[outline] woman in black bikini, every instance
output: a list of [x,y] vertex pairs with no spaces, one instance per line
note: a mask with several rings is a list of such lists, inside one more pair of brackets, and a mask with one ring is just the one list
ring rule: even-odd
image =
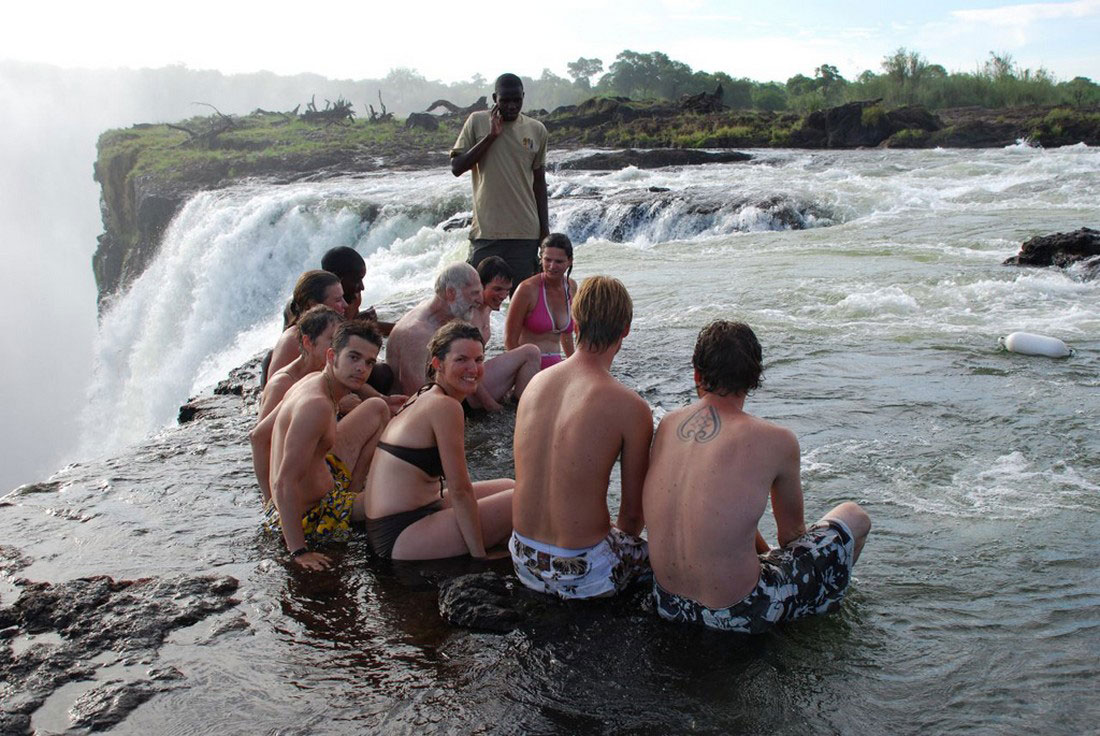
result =
[[419,560],[452,557],[468,553],[475,558],[485,558],[487,548],[503,543],[511,533],[511,500],[514,481],[508,478],[471,483],[465,460],[463,399],[473,394],[483,375],[484,352],[479,329],[468,323],[455,320],[438,329],[429,345],[428,383],[387,425],[376,448],[366,483],[366,508],[368,537],[375,552],[384,558]]

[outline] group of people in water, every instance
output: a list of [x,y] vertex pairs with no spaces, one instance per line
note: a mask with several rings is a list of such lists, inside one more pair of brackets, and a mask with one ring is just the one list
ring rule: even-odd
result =
[[[760,632],[781,621],[830,610],[840,602],[870,527],[868,516],[854,503],[842,503],[809,528],[804,525],[798,442],[790,431],[744,412],[745,396],[760,384],[762,351],[750,327],[721,319],[701,330],[692,360],[698,401],[665,415],[654,435],[652,412],[646,401],[611,375],[611,366],[630,332],[634,305],[623,283],[606,276],[591,276],[579,286],[571,279],[573,248],[567,236],[552,233],[542,241],[539,272],[515,285],[505,320],[504,351],[486,360],[491,311],[499,310],[514,286],[509,264],[491,255],[475,267],[459,261],[440,270],[433,294],[391,325],[360,309],[366,265],[353,249],[342,247],[326,253],[324,268],[301,275],[286,313],[288,326],[273,351],[251,445],[268,528],[281,532],[294,563],[311,570],[325,569],[331,561],[317,546],[347,537],[356,521],[364,524],[370,547],[381,559],[422,560],[468,555],[480,559],[510,555],[516,575],[528,588],[565,598],[613,596],[635,581],[650,579],[659,615],[729,631]],[[514,445],[515,478],[472,480],[465,458],[464,427],[471,410],[496,411],[516,402]],[[772,548],[756,529],[771,498],[780,545]],[[614,524],[608,506],[609,477],[620,462],[621,500]],[[386,332],[385,361],[378,362]]]
[[[379,322],[373,309],[361,311],[366,264],[354,249],[338,246],[324,255],[320,269],[302,274],[285,314],[286,326],[264,371],[259,420],[250,437],[267,527],[281,532],[294,563],[315,571],[330,566],[330,559],[314,546],[346,537],[354,521],[364,523],[371,550],[385,560],[427,560],[468,554],[476,559],[510,555],[517,578],[530,589],[568,599],[612,596],[636,581],[652,580],[656,611],[665,619],[754,634],[781,622],[834,609],[841,601],[870,528],[869,516],[855,503],[842,503],[808,528],[804,522],[799,446],[793,432],[744,412],[745,397],[761,382],[763,352],[752,330],[743,323],[719,320],[702,328],[692,358],[697,401],[664,416],[654,434],[652,410],[638,394],[614,378],[610,369],[631,329],[634,306],[625,286],[614,277],[592,276],[579,286],[572,280],[573,244],[563,233],[549,233],[544,165],[547,135],[543,124],[522,114],[523,88],[518,76],[505,74],[496,79],[493,109],[470,114],[451,152],[452,174],[472,173],[474,203],[469,260],[446,265],[437,276],[433,294],[394,323]],[[464,427],[469,410],[498,411],[511,402],[517,403],[513,444],[515,477],[473,481],[465,459]],[[492,314],[510,296],[502,353],[486,358]],[[778,547],[770,546],[757,529],[770,497],[777,527]],[[614,524],[607,504],[611,472],[620,463],[621,501]]]

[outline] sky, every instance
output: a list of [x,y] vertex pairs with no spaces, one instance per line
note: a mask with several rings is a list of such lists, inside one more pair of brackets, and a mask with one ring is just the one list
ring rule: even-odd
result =
[[120,0],[75,4],[45,0],[8,7],[0,34],[0,58],[76,68],[158,67],[177,64],[233,74],[265,70],[288,75],[311,72],[335,79],[381,78],[394,68],[413,68],[428,78],[454,83],[480,73],[490,79],[505,70],[537,78],[544,68],[565,77],[569,60],[598,57],[608,66],[621,50],[661,51],[697,70],[720,71],[761,81],[784,81],[798,72],[812,77],[814,68],[828,62],[851,80],[867,69],[879,72],[882,58],[903,46],[952,71],[974,71],[993,52],[1011,54],[1017,63],[1033,70],[1043,67],[1063,81],[1082,75],[1100,82],[1100,0],[1018,3],[947,0],[895,3],[868,0],[758,3],[745,0],[635,0],[629,3],[600,0],[560,0],[539,4],[483,2],[464,4],[423,0],[408,4],[315,0],[309,3],[191,0],[183,4]]

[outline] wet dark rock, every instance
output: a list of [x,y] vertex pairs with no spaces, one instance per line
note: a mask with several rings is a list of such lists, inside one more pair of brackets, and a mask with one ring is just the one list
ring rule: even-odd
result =
[[38,582],[28,584],[13,607],[19,626],[28,634],[56,630],[63,638],[101,649],[129,650],[156,648],[171,630],[197,622],[208,615],[228,608],[236,602],[231,597],[239,583],[231,577],[187,576],[165,579],[150,578],[133,581],[117,581],[107,576],[77,579],[56,585]]
[[515,594],[516,581],[508,579],[494,572],[485,572],[457,577],[442,583],[439,594],[439,609],[442,617],[454,625],[480,630],[505,633],[517,627],[523,618],[520,611],[522,599]]
[[261,394],[260,383],[261,362],[264,355],[257,355],[244,364],[232,370],[227,378],[217,384],[212,395],[193,397],[186,403],[180,406],[177,419],[179,424],[185,424],[200,419],[214,419],[240,416],[242,412],[253,412],[257,410]]
[[0,545],[0,574],[11,575],[27,567],[31,564],[32,560],[24,554],[18,548],[8,545]]
[[88,728],[92,731],[104,730],[120,723],[135,709],[162,689],[150,681],[144,680],[129,682],[111,680],[95,687],[79,696],[70,710],[70,716],[73,727]]
[[1087,277],[1095,277],[1100,269],[1100,232],[1086,226],[1075,231],[1034,237],[1024,242],[1018,254],[1005,260],[1004,265],[1055,267],[1065,268],[1083,262]]
[[25,484],[14,489],[10,495],[26,495],[40,493],[54,493],[58,491],[60,483],[56,481],[45,481]]
[[150,669],[148,673],[149,679],[154,681],[173,680],[179,680],[184,678],[183,673],[175,667],[169,666]]
[[[108,651],[121,656],[123,663],[151,662],[167,634],[237,604],[232,596],[239,584],[233,577],[187,576],[118,581],[106,576],[94,576],[61,583],[27,582],[15,604],[0,610],[0,627],[18,626],[18,634],[31,635],[53,632],[62,637],[60,644],[34,643],[16,656],[8,638],[0,646],[0,733],[26,733],[30,724],[12,715],[33,713],[54,690],[69,682],[94,679],[97,669],[94,658]],[[161,688],[145,680],[121,684],[114,682],[98,686],[74,705],[74,724],[95,729],[115,724]],[[178,679],[179,672],[167,667],[159,676],[150,671],[150,678],[157,681]]]
[[893,135],[904,130],[932,133],[944,127],[939,119],[920,106],[910,106],[887,111],[881,104],[881,99],[851,102],[836,107],[813,112],[804,119],[800,127],[791,132],[791,144],[797,147],[820,148],[841,148],[874,147],[883,143]]
[[31,718],[29,714],[0,711],[0,736],[20,736],[31,733]]
[[245,631],[249,630],[251,626],[246,617],[242,615],[218,622],[212,629],[210,635],[210,639],[235,631]]
[[643,150],[629,149],[627,150],[593,154],[559,164],[558,169],[570,170],[612,171],[634,166],[640,169],[650,169],[671,166],[694,165],[709,163],[724,163],[748,161],[752,159],[751,155],[735,151],[714,152],[695,149],[661,149]]
[[649,583],[636,583],[618,596],[586,601],[564,601],[552,596],[534,592],[524,587],[514,576],[491,571],[457,576],[441,582],[439,589],[439,610],[442,617],[453,625],[480,631],[507,633],[521,626],[548,631],[564,627],[587,627],[591,621],[609,618],[638,617],[647,616],[646,606],[651,597]]

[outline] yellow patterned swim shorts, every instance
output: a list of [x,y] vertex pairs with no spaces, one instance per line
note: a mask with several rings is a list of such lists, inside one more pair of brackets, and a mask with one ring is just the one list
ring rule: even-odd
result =
[[[306,540],[311,543],[345,540],[349,534],[354,502],[357,494],[351,488],[351,475],[346,465],[333,454],[328,454],[325,459],[333,478],[333,489],[320,502],[305,513],[301,521]],[[268,501],[264,509],[264,524],[267,529],[273,532],[281,533],[281,519],[273,501]]]

